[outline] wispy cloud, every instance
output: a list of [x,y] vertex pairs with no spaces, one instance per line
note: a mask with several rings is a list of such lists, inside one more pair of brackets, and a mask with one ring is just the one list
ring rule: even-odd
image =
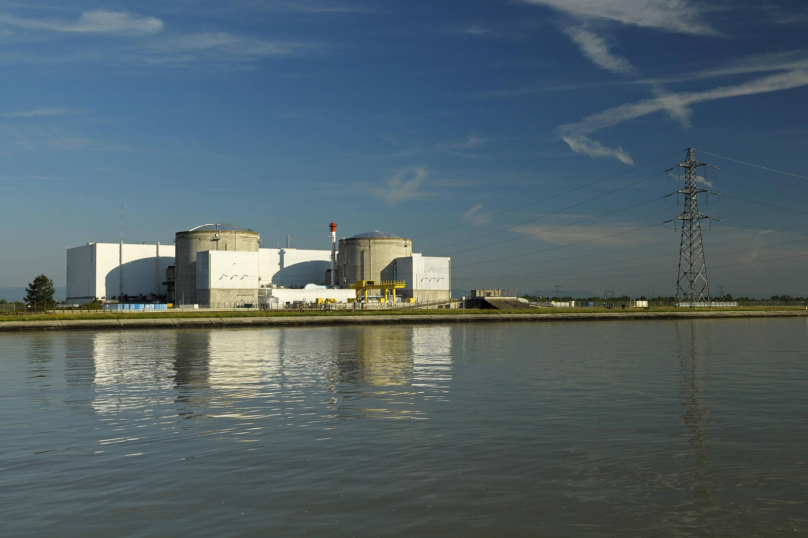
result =
[[624,74],[637,74],[634,66],[626,59],[615,55],[611,51],[605,39],[582,26],[571,26],[564,29],[565,33],[578,45],[583,55],[599,67],[615,73]]
[[[423,146],[417,145],[408,147],[400,150],[393,155],[397,157],[404,157],[438,152],[439,153],[448,153],[457,156],[472,158],[476,158],[477,156],[468,152],[479,148],[487,143],[488,139],[482,138],[476,134],[468,135],[465,139],[449,142],[438,142],[431,146]],[[402,145],[395,139],[388,137],[383,139],[388,142],[395,145]]]
[[24,175],[22,176],[12,177],[0,176],[0,180],[7,181],[64,181],[74,179],[73,177],[57,176]]
[[388,178],[385,185],[372,189],[373,193],[384,200],[388,205],[394,206],[400,202],[426,199],[435,197],[435,193],[426,191],[422,189],[422,185],[427,178],[427,168],[424,166],[410,167],[398,170],[392,176]]
[[461,218],[461,223],[468,223],[475,226],[485,226],[491,222],[490,214],[481,212],[483,205],[482,203],[478,203],[463,214]]
[[76,21],[42,20],[17,17],[7,14],[0,14],[0,26],[7,26],[29,30],[40,30],[78,34],[94,34],[137,35],[154,34],[160,32],[164,29],[164,22],[156,17],[142,16],[124,11],[116,12],[99,9],[94,11],[84,11]]
[[483,36],[488,35],[491,31],[490,29],[478,23],[474,23],[462,29],[461,32],[464,34],[472,36]]
[[654,234],[649,233],[639,236],[635,234],[627,233],[637,228],[637,223],[602,223],[595,225],[570,225],[556,230],[546,231],[549,226],[531,225],[522,225],[513,229],[514,232],[528,236],[537,241],[553,244],[569,244],[584,241],[591,241],[591,245],[598,245],[612,247],[621,247],[636,246],[638,242],[649,243],[655,239]]
[[307,42],[281,41],[271,41],[247,37],[225,32],[210,32],[185,35],[163,39],[147,46],[148,51],[155,53],[154,60],[181,63],[208,59],[251,61],[272,56],[286,56],[323,49],[319,45]]
[[779,24],[799,24],[808,23],[808,12],[794,13],[796,12],[785,12],[779,11],[772,14],[770,18],[771,22]]
[[598,19],[615,21],[628,25],[688,34],[717,35],[717,31],[703,20],[704,3],[693,4],[688,0],[521,0],[529,4],[549,6],[580,19]]
[[446,151],[454,154],[458,154],[464,156],[471,156],[465,153],[458,153],[461,152],[476,149],[484,145],[487,141],[487,139],[482,138],[477,135],[470,135],[464,140],[448,143],[437,143],[435,147],[438,151]]
[[736,85],[724,86],[698,92],[664,93],[652,98],[611,108],[589,116],[578,122],[560,126],[557,131],[573,151],[592,157],[615,157],[627,164],[633,164],[631,157],[620,147],[605,147],[588,136],[593,133],[636,118],[663,111],[688,125],[689,107],[695,104],[729,98],[776,92],[800,87],[808,85],[808,69],[801,69],[759,78]]
[[[88,34],[118,37],[127,36],[139,38],[111,41],[107,47],[53,47],[46,51],[35,47],[27,49],[5,50],[0,53],[0,64],[49,64],[104,63],[116,66],[146,65],[175,67],[201,63],[243,69],[246,64],[267,58],[319,53],[325,52],[324,44],[294,40],[267,39],[223,31],[188,32],[166,31],[164,21],[155,17],[138,15],[123,11],[84,11],[76,21],[24,18],[0,12],[0,32],[13,29],[5,39],[24,44],[43,39],[53,39],[56,34],[64,39]],[[323,9],[333,9],[326,6],[319,6]],[[310,9],[320,9],[315,4]]]
[[43,127],[32,125],[22,125],[0,124],[0,153],[7,153],[17,151],[37,151],[42,150],[65,151],[131,151],[131,146],[96,140],[79,135],[69,130],[55,127]]
[[9,118],[29,118],[42,117],[66,115],[82,114],[87,111],[83,109],[53,108],[40,108],[31,110],[3,113],[2,116]]

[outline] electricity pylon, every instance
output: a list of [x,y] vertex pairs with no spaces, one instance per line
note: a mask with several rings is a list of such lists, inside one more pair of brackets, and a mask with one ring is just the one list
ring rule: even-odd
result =
[[693,148],[688,148],[686,160],[678,166],[680,170],[680,176],[685,180],[685,187],[677,191],[685,196],[683,213],[676,218],[682,222],[680,252],[676,296],[677,302],[689,304],[692,308],[699,304],[709,306],[710,297],[704,248],[702,238],[700,221],[709,217],[699,212],[697,195],[709,191],[697,185],[699,167],[709,166],[695,159]]

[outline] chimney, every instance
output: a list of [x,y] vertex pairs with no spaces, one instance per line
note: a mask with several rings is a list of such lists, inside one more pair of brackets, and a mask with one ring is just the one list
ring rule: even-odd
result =
[[336,271],[336,223],[332,222],[330,225],[330,235],[332,244],[331,255],[331,278],[330,287],[334,289],[336,281],[335,275]]

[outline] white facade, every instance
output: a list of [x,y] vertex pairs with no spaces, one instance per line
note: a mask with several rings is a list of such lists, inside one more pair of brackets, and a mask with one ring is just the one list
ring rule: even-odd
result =
[[334,289],[275,289],[267,290],[269,297],[277,298],[278,302],[280,306],[297,302],[315,303],[317,299],[333,299],[340,303],[347,303],[349,299],[355,299],[355,290],[349,289]]
[[396,279],[405,281],[405,290],[451,290],[451,270],[449,257],[429,257],[414,253],[411,257],[397,259]]
[[271,249],[259,249],[259,252],[225,251],[207,251],[197,254],[197,268],[196,283],[197,289],[255,289],[272,285],[288,288],[301,288],[308,284],[324,285],[326,270],[330,268],[330,250]]
[[287,288],[294,287],[301,287],[310,283],[321,285],[325,284],[325,273],[331,266],[331,250],[305,250],[280,248],[282,249],[260,249],[260,281],[263,288],[270,284]]
[[[81,303],[90,302],[96,299],[108,299],[119,296],[120,284],[119,257],[120,245],[111,243],[92,243],[79,247],[67,249],[67,303]],[[149,295],[166,295],[166,288],[163,284],[166,276],[166,268],[174,263],[175,250],[173,245],[123,244],[123,293],[128,296]]]
[[[297,293],[278,291],[278,300],[284,302],[313,301],[319,298],[333,298],[343,302],[355,296],[354,290],[301,290],[306,284],[325,285],[326,270],[331,269],[331,250],[270,249],[254,252],[219,250],[198,252],[196,263],[196,289],[208,291],[199,302],[207,304],[231,304],[239,301],[256,303],[259,289],[284,288]],[[117,298],[119,294],[119,243],[92,243],[67,250],[67,299],[70,304]],[[123,244],[123,293],[127,296],[166,295],[166,268],[175,263],[175,245]],[[427,257],[419,254],[396,259],[395,279],[405,281],[405,289],[411,297],[432,297],[437,292],[449,294],[451,289],[451,266],[449,257]]]

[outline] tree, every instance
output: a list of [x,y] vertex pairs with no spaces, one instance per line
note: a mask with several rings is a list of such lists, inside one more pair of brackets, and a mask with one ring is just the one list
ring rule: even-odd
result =
[[53,303],[54,299],[53,298],[55,291],[53,281],[44,275],[39,275],[34,280],[26,289],[26,293],[25,302],[30,305],[36,304],[39,305],[45,305]]

